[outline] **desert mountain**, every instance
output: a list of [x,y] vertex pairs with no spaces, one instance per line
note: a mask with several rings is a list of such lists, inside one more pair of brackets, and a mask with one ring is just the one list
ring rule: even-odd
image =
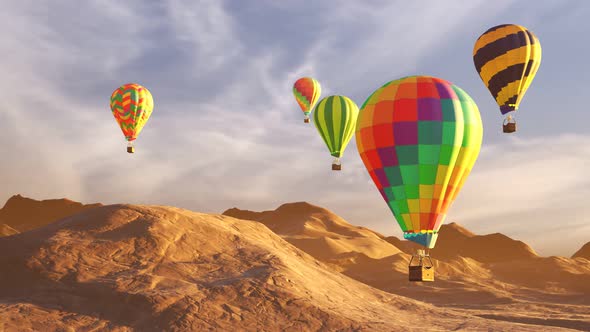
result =
[[[499,233],[484,235],[476,235],[454,222],[442,225],[440,231],[440,235],[437,241],[435,248],[430,251],[430,255],[435,258],[442,260],[447,260],[460,257],[471,258],[479,262],[489,263],[529,259],[538,257],[534,250],[522,241],[515,240]],[[420,246],[408,241],[403,241],[395,237],[388,237],[386,240],[405,252],[411,254]]]
[[328,210],[305,202],[296,202],[282,205],[273,211],[256,212],[240,210],[236,208],[229,209],[222,214],[245,220],[254,220],[262,223],[284,239],[317,258],[328,259],[337,255],[350,252],[356,252],[361,253],[369,257],[377,259],[400,253],[399,249],[384,240],[382,236],[365,228],[351,225],[340,217]]
[[571,257],[573,258],[584,258],[590,260],[590,242],[588,242],[579,250]]
[[[427,310],[437,317],[443,311],[425,303],[458,310],[466,320],[465,330],[525,330],[590,330],[590,260],[581,258],[537,257],[528,246],[503,236],[479,236],[454,223],[443,226],[437,246],[447,246],[446,253],[459,243],[474,245],[476,239],[485,238],[491,248],[513,248],[516,261],[507,252],[495,253],[491,258],[477,248],[461,255],[441,253],[434,261],[437,280],[433,283],[410,283],[407,279],[407,267],[410,257],[417,247],[411,242],[386,237],[362,227],[353,226],[328,210],[305,203],[284,204],[274,211],[256,212],[232,209],[224,213],[259,223],[224,216],[200,214],[174,208],[118,205],[88,210],[38,229],[0,239],[0,280],[0,331],[27,330],[191,330],[240,328],[244,330],[258,330],[263,324],[265,330],[333,330],[399,330],[408,319],[423,322],[416,325],[442,330],[453,329],[456,311],[450,310],[452,320],[415,318],[415,309],[420,316]],[[284,239],[319,259],[321,263],[290,245]],[[392,293],[421,301],[407,303]],[[389,303],[406,308],[392,313]],[[486,328],[480,328],[480,321],[476,317],[487,318]],[[361,285],[343,274],[387,293]],[[397,318],[398,312],[408,312],[409,318]],[[585,256],[587,245],[574,256]],[[1,230],[17,231],[4,224]],[[441,242],[443,235],[449,237],[449,243]],[[351,296],[340,293],[351,288]],[[13,220],[20,223],[16,213]]]
[[201,331],[205,330],[288,331],[316,330],[325,331],[377,330],[382,331],[415,330],[455,330],[538,331],[539,327],[481,318],[456,309],[440,308],[401,296],[380,291],[336,272],[290,244],[258,222],[237,219],[226,216],[203,214],[171,207],[112,205],[83,211],[73,216],[31,231],[0,239],[0,331],[44,331],[83,330],[120,331]]
[[[241,219],[257,221],[261,222],[288,241],[317,258],[326,259],[345,253],[360,253],[374,259],[382,258],[401,252],[413,255],[420,246],[412,242],[399,239],[395,237],[385,237],[366,228],[351,225],[340,217],[328,210],[305,202],[285,204],[273,211],[256,212],[234,208],[227,210],[222,214]],[[436,246],[430,253],[432,257],[443,260],[447,260],[460,257],[471,258],[479,262],[487,263],[527,259],[538,257],[533,249],[521,241],[514,240],[500,233],[484,235],[476,235],[463,227],[456,223],[442,225]],[[383,242],[389,242],[390,246]]]
[[39,201],[24,197],[20,195],[16,195],[8,199],[4,206],[0,211],[0,224],[4,224],[20,232],[26,231],[40,227],[83,210],[100,206],[102,204],[94,204],[86,205],[66,199],[56,199]]
[[[346,242],[355,243],[355,236],[373,240],[382,236],[369,230],[350,225],[343,219],[324,209],[306,203],[284,204],[276,210],[262,212],[244,211],[234,208],[223,213],[240,218],[258,220],[296,246],[322,261],[335,270],[376,288],[440,306],[471,308],[482,316],[502,320],[585,330],[590,330],[590,261],[579,262],[562,257],[538,257],[528,245],[501,234],[477,235],[455,223],[443,225],[437,245],[431,252],[436,272],[436,281],[432,283],[416,284],[408,282],[408,266],[411,256],[419,246],[411,242],[389,237],[384,239],[402,251],[383,257],[369,256],[361,246],[351,246],[344,250],[317,250],[317,244],[325,237],[339,237],[346,230]],[[291,240],[303,235],[308,242]],[[360,228],[367,233],[352,233]],[[328,227],[334,224],[339,225],[336,229]],[[529,318],[523,320],[522,314]]]

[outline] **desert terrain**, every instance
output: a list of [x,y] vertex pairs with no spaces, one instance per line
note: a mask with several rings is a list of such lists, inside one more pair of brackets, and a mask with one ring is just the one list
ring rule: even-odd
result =
[[283,331],[543,331],[590,330],[590,243],[568,257],[540,257],[526,244],[500,234],[476,235],[455,223],[444,225],[436,248],[430,252],[436,269],[435,283],[410,283],[407,278],[407,265],[416,245],[350,224],[329,210],[303,202],[285,204],[272,211],[256,212],[232,208],[221,214],[206,214],[165,206],[83,204],[64,199],[39,201],[17,195],[9,199],[0,213],[0,331],[204,331],[208,330]]

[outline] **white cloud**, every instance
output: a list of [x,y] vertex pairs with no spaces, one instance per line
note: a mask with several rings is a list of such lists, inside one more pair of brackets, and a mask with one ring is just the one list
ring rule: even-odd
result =
[[115,70],[133,60],[142,53],[143,40],[136,35],[142,26],[141,20],[136,24],[128,24],[134,16],[133,3],[113,10],[114,2],[90,2],[85,6],[75,5],[75,9],[63,4],[41,4],[29,1],[19,1],[13,3],[0,13],[0,20],[5,24],[0,33],[0,51],[3,55],[0,65],[3,78],[0,82],[0,90],[4,91],[1,107],[4,119],[1,130],[3,137],[3,151],[2,179],[4,195],[21,192],[44,197],[58,196],[85,197],[80,183],[85,171],[78,164],[89,156],[96,157],[101,148],[100,141],[110,139],[103,120],[111,115],[103,107],[108,105],[108,95],[103,96],[104,104],[96,106],[84,96],[86,89],[111,74]]
[[[354,138],[344,155],[342,173],[330,171],[331,158],[312,124],[305,125],[291,92],[292,82],[303,74],[321,78],[323,96],[340,93],[354,98],[360,105],[371,91],[386,81],[418,70],[421,60],[458,36],[472,37],[471,27],[478,24],[481,12],[489,19],[499,15],[515,1],[461,3],[372,1],[360,4],[347,1],[326,5],[315,3],[309,6],[268,1],[268,22],[248,22],[239,19],[243,12],[230,12],[221,1],[170,1],[161,3],[98,1],[83,3],[63,1],[60,8],[19,0],[0,13],[0,19],[7,27],[1,31],[0,90],[5,92],[0,115],[0,137],[4,143],[0,148],[4,161],[0,167],[1,199],[18,192],[38,198],[66,197],[86,201],[168,204],[217,213],[232,206],[253,209],[271,209],[284,202],[305,200],[329,208],[354,223],[376,228],[387,235],[398,231],[392,216],[371,182],[357,154]],[[510,205],[502,212],[516,214],[543,208],[547,199],[558,205],[577,199],[566,195],[577,183],[574,173],[582,171],[574,163],[567,174],[552,174],[556,182],[534,191],[516,190],[501,196],[499,183],[485,183],[487,178],[501,179],[506,171],[517,176],[516,185],[529,188],[547,170],[566,162],[577,163],[580,155],[564,155],[561,163],[555,157],[542,164],[545,138],[540,141],[511,141],[508,146],[521,154],[509,153],[501,163],[496,157],[505,146],[488,146],[453,210],[453,216],[478,230],[480,218],[503,218],[488,202],[504,207],[504,199],[528,198],[524,212],[519,205]],[[115,87],[132,80],[149,87],[155,98],[155,111],[137,143],[137,153],[129,157],[125,152],[125,144],[108,107],[108,98]],[[316,30],[292,45],[283,40],[299,36],[273,35],[272,27],[290,23],[303,29],[312,23]],[[265,43],[250,44],[244,39],[253,23],[263,23]],[[290,22],[273,21],[272,10],[281,11]],[[518,228],[502,228],[518,234],[529,234]],[[561,156],[562,146],[552,153]],[[476,195],[480,187],[488,190]]]
[[570,255],[589,239],[590,232],[583,232],[580,226],[590,213],[590,207],[587,203],[587,199],[590,195],[590,181],[587,168],[590,161],[590,136],[576,135],[562,135],[562,136],[531,139],[520,139],[512,136],[507,143],[493,145],[484,149],[471,175],[450,212],[453,220],[457,220],[473,230],[485,232],[501,232],[518,238],[533,245],[542,253],[552,252],[545,248],[551,248],[563,255]]
[[196,74],[206,71],[214,71],[241,52],[243,48],[239,40],[235,38],[234,33],[235,25],[231,16],[224,10],[222,1],[210,0],[202,0],[189,2],[177,0],[169,0],[166,4],[170,22],[174,31],[174,35],[179,42],[191,45],[190,49],[196,58],[194,72]]
[[[404,75],[429,74],[421,72],[418,66],[421,60],[435,53],[438,48],[448,43],[453,43],[458,36],[471,37],[467,26],[476,22],[480,12],[485,12],[487,16],[494,16],[513,4],[513,0],[491,2],[483,0],[459,2],[422,1],[418,2],[404,1],[373,1],[370,6],[367,2],[341,2],[338,6],[334,6],[324,18],[328,23],[320,42],[311,50],[309,58],[322,64],[321,77],[337,87],[344,94],[354,94],[360,107],[366,95],[386,82]],[[355,87],[357,91],[345,90],[344,87]]]

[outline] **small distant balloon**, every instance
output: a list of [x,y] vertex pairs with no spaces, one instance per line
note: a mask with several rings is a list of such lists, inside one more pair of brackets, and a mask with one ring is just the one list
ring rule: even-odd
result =
[[133,141],[137,139],[138,136],[147,122],[153,110],[153,99],[149,90],[139,84],[129,83],[121,86],[114,91],[111,96],[110,105],[112,113],[120,127],[128,143],[127,150],[128,153],[134,153]]
[[[490,28],[479,37],[474,45],[473,54],[474,65],[483,82],[495,99],[503,115],[517,110],[527,90],[531,84],[540,66],[542,54],[540,42],[532,32],[523,26],[512,24],[504,24]],[[516,131],[516,124],[511,113],[504,120],[504,132],[509,133]]]
[[359,110],[357,105],[350,99],[344,96],[330,96],[321,100],[315,108],[313,116],[315,125],[320,135],[324,141],[331,155],[335,158],[332,165],[332,170],[338,171],[341,170],[341,158],[350,140],[354,134],[357,119]]
[[297,102],[304,114],[304,122],[309,124],[309,115],[319,98],[321,94],[321,87],[317,80],[313,78],[309,77],[304,77],[297,80],[294,84],[293,89],[293,93],[295,98]]

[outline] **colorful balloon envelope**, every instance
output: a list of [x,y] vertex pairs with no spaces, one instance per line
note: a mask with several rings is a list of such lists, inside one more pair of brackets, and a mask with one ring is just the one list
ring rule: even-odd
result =
[[[478,38],[473,48],[473,58],[476,69],[485,85],[495,99],[503,115],[517,110],[521,101],[532,82],[540,66],[542,53],[539,40],[531,31],[519,25],[509,24],[502,24],[489,29]],[[513,123],[511,115],[506,118],[504,125],[505,132],[515,132],[516,128],[515,124],[508,130],[508,122]]]
[[333,170],[341,170],[341,158],[350,140],[354,134],[355,127],[359,111],[357,105],[350,99],[344,96],[330,96],[321,100],[317,105],[314,111],[314,123],[320,135],[326,144],[331,155],[335,158],[332,165]]
[[147,122],[153,110],[153,99],[151,94],[148,89],[138,84],[130,83],[121,86],[112,93],[110,104],[112,112],[124,135],[128,143],[127,151],[130,153],[134,152],[133,142],[138,136]]
[[304,77],[297,80],[294,84],[293,89],[293,93],[298,104],[305,115],[304,120],[305,123],[309,123],[309,115],[314,106],[318,100],[320,96],[321,92],[321,87],[317,80],[310,77]]
[[465,91],[443,79],[427,76],[411,76],[388,82],[376,91],[366,100],[359,113],[356,129],[356,139],[358,151],[369,174],[404,233],[404,238],[430,248],[435,246],[439,230],[446,217],[448,209],[461,189],[479,154],[483,135],[483,129],[480,114],[475,103]]

